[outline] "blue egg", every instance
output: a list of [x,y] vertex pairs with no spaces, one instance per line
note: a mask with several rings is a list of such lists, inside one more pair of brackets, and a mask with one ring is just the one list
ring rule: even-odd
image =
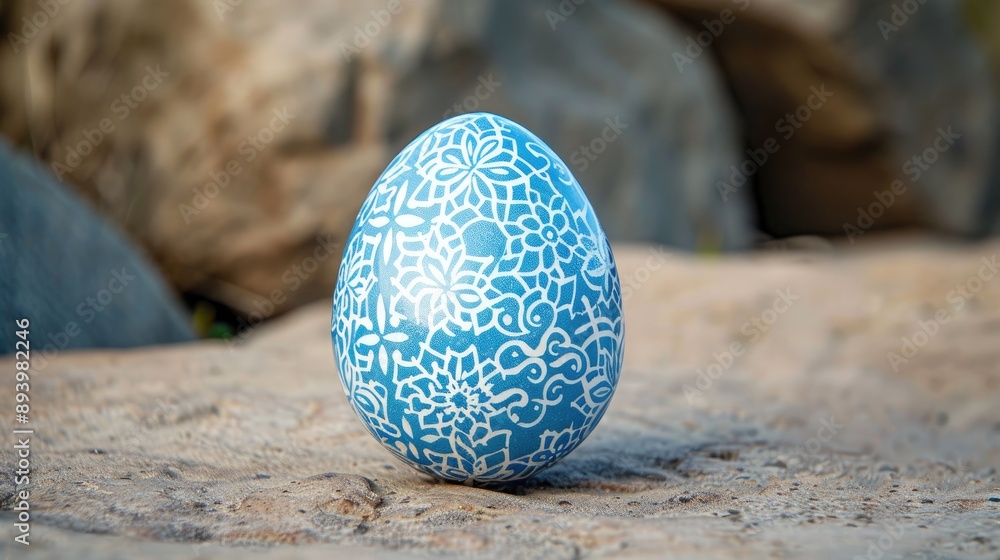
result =
[[621,289],[610,245],[583,190],[560,158],[536,135],[506,118],[484,112],[455,116],[428,129],[403,150],[380,176],[363,205],[346,245],[335,290],[332,332],[341,378],[348,400],[370,433],[399,459],[432,476],[464,483],[501,482],[529,478],[567,455],[589,435],[604,414],[618,382],[624,353]]

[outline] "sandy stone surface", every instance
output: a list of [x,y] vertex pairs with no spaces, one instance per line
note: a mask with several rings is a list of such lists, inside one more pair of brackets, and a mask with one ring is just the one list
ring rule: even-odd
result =
[[[133,351],[69,353],[56,357],[32,379],[32,546],[13,545],[13,410],[4,412],[0,440],[1,558],[358,558],[407,556],[517,558],[671,557],[1000,558],[1000,271],[989,280],[974,280],[1000,252],[1000,243],[961,247],[911,242],[902,247],[771,253],[721,258],[677,256],[640,246],[615,247],[626,290],[626,366],[610,410],[592,436],[564,461],[527,483],[492,490],[438,483],[397,462],[366,433],[349,407],[337,377],[328,333],[329,305],[315,304],[257,330],[239,347],[210,343]],[[921,347],[903,354],[901,337],[914,338],[922,322],[933,335],[915,337]],[[13,403],[12,382],[0,385],[0,403]],[[3,379],[13,380],[13,360],[0,361]],[[909,360],[891,364],[889,351]]]

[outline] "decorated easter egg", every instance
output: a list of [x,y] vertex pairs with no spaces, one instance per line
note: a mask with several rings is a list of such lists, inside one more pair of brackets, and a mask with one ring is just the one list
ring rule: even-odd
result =
[[332,333],[341,378],[348,400],[369,432],[399,459],[428,474],[451,481],[479,483],[521,480],[541,471],[567,455],[591,433],[606,410],[619,379],[623,355],[623,321],[620,283],[610,246],[589,201],[566,165],[545,143],[522,126],[495,114],[477,113],[457,116],[435,125],[410,143],[382,173],[362,206],[344,252],[335,291]]

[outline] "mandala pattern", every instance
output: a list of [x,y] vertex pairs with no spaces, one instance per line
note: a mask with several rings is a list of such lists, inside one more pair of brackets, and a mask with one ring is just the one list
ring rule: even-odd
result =
[[348,399],[372,435],[400,459],[433,476],[464,483],[524,479],[557,462],[583,441],[602,417],[616,386],[622,365],[623,337],[620,285],[610,246],[582,189],[555,153],[525,128],[496,115],[477,113],[452,118],[428,130],[404,149],[382,174],[361,209],[344,254],[334,295],[333,336],[341,377]]

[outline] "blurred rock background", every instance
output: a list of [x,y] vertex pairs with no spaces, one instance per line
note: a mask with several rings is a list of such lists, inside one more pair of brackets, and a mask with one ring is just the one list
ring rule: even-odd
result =
[[[960,247],[963,242],[1000,233],[1000,79],[1000,4],[992,0],[322,0],[175,0],[0,0],[0,321],[31,318],[32,358],[32,553],[35,558],[312,557],[405,554],[462,557],[684,556],[996,558],[1000,501],[997,339],[996,240]],[[501,112],[533,130],[568,162],[605,226],[616,247],[623,283],[628,285],[626,373],[602,427],[569,459],[510,493],[430,483],[390,462],[338,393],[326,329],[330,297],[342,246],[365,195],[391,157],[421,131],[452,114],[471,111]],[[13,533],[14,435],[0,436],[0,515]],[[802,300],[762,333],[744,327],[766,315],[778,287]],[[139,346],[195,339],[228,336],[228,344],[203,342],[170,348],[59,354],[65,348]],[[864,251],[851,250],[904,231],[922,236]],[[714,256],[758,249],[812,249],[729,259]],[[14,349],[15,329],[0,329],[0,354]],[[725,357],[735,340],[747,353]]]
[[[482,110],[504,114],[534,131],[562,156],[585,188],[612,240],[649,242],[700,252],[747,250],[770,238],[815,235],[850,243],[881,229],[918,228],[966,238],[1000,232],[1000,171],[996,83],[998,10],[992,2],[781,0],[557,0],[384,2],[223,0],[151,3],[134,0],[57,1],[13,0],[0,3],[0,26],[7,43],[0,52],[0,131],[17,151],[36,157],[54,187],[75,191],[161,271],[169,287],[193,309],[196,329],[204,336],[213,322],[272,317],[330,294],[343,242],[365,195],[392,155],[423,130],[453,113]],[[44,266],[32,266],[24,244],[4,251],[4,267],[19,266],[34,279],[3,298],[23,301],[21,290],[54,290]],[[93,240],[38,226],[27,238],[54,237],[78,254],[95,254]],[[0,180],[16,191],[39,192],[7,173]],[[92,261],[94,276],[114,268],[117,262]],[[99,320],[122,325],[120,312],[111,311]]]

